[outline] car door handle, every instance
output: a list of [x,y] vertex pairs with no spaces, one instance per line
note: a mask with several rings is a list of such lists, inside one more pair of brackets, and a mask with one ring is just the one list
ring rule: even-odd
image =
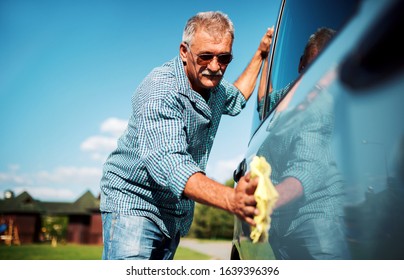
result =
[[234,170],[233,174],[233,178],[235,182],[238,182],[241,177],[244,176],[247,168],[246,159],[243,159],[238,166],[236,170]]

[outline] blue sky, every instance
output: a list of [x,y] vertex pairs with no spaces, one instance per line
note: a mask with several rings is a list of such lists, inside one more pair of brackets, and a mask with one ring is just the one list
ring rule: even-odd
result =
[[[103,161],[116,144],[116,140],[124,128],[131,112],[130,99],[137,86],[149,71],[177,55],[184,25],[189,17],[200,11],[219,10],[228,14],[235,26],[235,39],[233,47],[234,60],[228,68],[224,78],[233,82],[246,66],[267,28],[275,24],[279,0],[258,1],[254,0],[244,1],[225,0],[207,1],[137,1],[121,0],[99,1],[1,0],[0,8],[0,199],[5,190],[12,189],[17,195],[26,190],[36,199],[47,201],[74,201],[87,190],[98,196]],[[256,100],[254,95],[243,113],[236,117],[223,116],[207,167],[207,175],[221,182],[231,178],[232,172],[242,158],[250,135],[251,113]]]

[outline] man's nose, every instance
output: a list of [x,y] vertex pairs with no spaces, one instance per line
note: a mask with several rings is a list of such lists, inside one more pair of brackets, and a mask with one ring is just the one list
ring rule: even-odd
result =
[[221,65],[219,64],[218,59],[215,55],[208,65],[208,69],[213,72],[216,72],[220,70],[221,69]]

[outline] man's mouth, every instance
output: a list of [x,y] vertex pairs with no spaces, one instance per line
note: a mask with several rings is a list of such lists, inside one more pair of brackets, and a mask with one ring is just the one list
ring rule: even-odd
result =
[[203,76],[214,77],[222,77],[223,75],[222,71],[220,70],[216,72],[208,71],[210,70],[205,69],[202,73]]

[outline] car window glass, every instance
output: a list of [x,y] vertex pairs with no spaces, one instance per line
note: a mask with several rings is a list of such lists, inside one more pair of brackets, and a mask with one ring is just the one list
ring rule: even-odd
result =
[[[267,62],[267,67],[264,66],[261,77],[258,96],[263,96],[258,102],[256,118],[253,122],[253,132],[262,121],[269,115],[273,108],[283,97],[288,91],[299,76],[299,62],[309,37],[319,28],[326,27],[338,31],[356,10],[357,5],[356,1],[334,1],[330,3],[326,1],[311,0],[307,1],[287,0],[282,13],[281,21],[278,24],[278,33],[275,38],[274,45],[275,45],[272,56]],[[270,96],[272,92],[277,92],[277,98],[271,100]]]
[[[343,32],[342,27],[356,12],[356,2],[317,3],[319,1],[306,1],[304,7],[302,1],[284,0],[284,9],[277,24],[269,58],[264,65],[258,91],[263,100],[256,108],[265,114],[255,120],[255,128],[243,161],[243,170],[252,170],[250,160],[256,156],[265,158],[269,165],[271,183],[279,190],[281,203],[276,206],[270,217],[269,242],[271,252],[266,255],[268,259],[308,259],[315,258],[358,259],[403,259],[404,245],[402,241],[404,223],[400,216],[404,206],[404,128],[402,124],[404,99],[403,90],[403,60],[400,54],[401,44],[394,42],[403,24],[401,13],[402,1],[381,2],[373,1],[372,5],[364,4],[355,18]],[[301,56],[309,40],[300,34],[316,34],[320,27],[331,27],[337,32],[331,38],[337,37],[325,51],[317,52],[316,58],[303,66]],[[257,247],[248,242],[251,237],[250,227],[235,220],[235,242],[239,242],[241,259],[257,259]],[[315,253],[315,247],[320,244],[327,244]],[[320,7],[325,10],[323,14],[314,12]],[[308,11],[313,13],[313,17],[307,16]],[[305,17],[297,15],[306,12]]]

